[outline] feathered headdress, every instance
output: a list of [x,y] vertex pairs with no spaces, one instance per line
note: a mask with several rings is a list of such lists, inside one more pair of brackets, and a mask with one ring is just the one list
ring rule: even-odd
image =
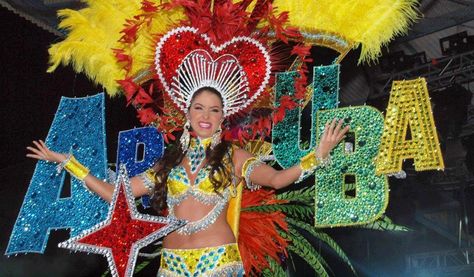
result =
[[[192,28],[197,36],[205,36],[207,54],[192,54],[197,61],[206,64],[217,58],[212,50],[238,37],[245,37],[262,45],[256,49],[267,48],[269,55],[265,57],[273,66],[264,72],[254,72],[255,66],[242,66],[241,61],[227,62],[238,66],[231,68],[240,75],[243,71],[245,76],[237,80],[235,84],[226,84],[226,87],[242,87],[245,93],[250,92],[250,101],[235,102],[229,109],[230,114],[236,114],[245,106],[247,111],[254,110],[251,115],[244,118],[233,117],[231,126],[238,126],[225,136],[245,140],[268,135],[271,128],[268,115],[274,110],[271,104],[271,88],[273,84],[273,73],[289,69],[289,60],[282,62],[284,56],[292,55],[302,61],[308,61],[309,47],[314,44],[330,47],[340,52],[342,57],[352,48],[362,45],[360,61],[375,60],[380,54],[380,48],[394,36],[406,30],[409,23],[417,17],[414,7],[415,0],[367,0],[359,1],[317,0],[313,1],[217,0],[213,1],[195,0],[152,1],[148,0],[87,1],[88,7],[79,11],[63,10],[59,14],[63,19],[60,26],[70,32],[64,41],[52,45],[50,49],[51,63],[49,71],[53,71],[60,63],[72,64],[76,71],[85,73],[94,81],[104,86],[109,95],[125,94],[128,102],[136,107],[140,121],[144,124],[154,124],[169,138],[173,138],[173,132],[182,128],[184,117],[179,108],[186,107],[186,101],[177,96],[172,80],[167,80],[160,65],[156,63],[157,46],[168,31],[181,26]],[[295,96],[282,102],[273,119],[278,120],[286,109],[295,108],[297,102],[305,97],[307,81],[305,63],[299,63],[300,77],[295,83],[296,91]],[[266,77],[255,82],[249,82],[255,73]],[[283,51],[281,44],[274,41],[286,42],[295,41]],[[197,87],[189,85],[182,92],[188,95]],[[184,74],[185,66],[174,68]],[[222,90],[222,84],[210,83]],[[183,77],[174,84],[184,81]],[[259,64],[264,68],[269,65]]]

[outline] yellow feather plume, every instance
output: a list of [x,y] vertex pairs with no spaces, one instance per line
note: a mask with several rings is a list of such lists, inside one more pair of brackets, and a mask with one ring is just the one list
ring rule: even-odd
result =
[[[182,12],[175,10],[168,12],[155,13],[150,24],[143,24],[137,33],[137,41],[125,47],[119,40],[126,22],[142,12],[141,7],[141,0],[87,0],[86,3],[88,7],[77,11],[67,9],[61,10],[58,14],[62,19],[59,27],[68,31],[67,37],[62,41],[51,46],[49,50],[50,58],[50,65],[48,72],[54,71],[59,64],[72,65],[75,71],[84,73],[95,82],[101,84],[106,90],[109,95],[114,96],[119,92],[119,84],[115,81],[126,78],[126,72],[116,59],[112,49],[126,49],[126,54],[130,55],[133,61],[130,75],[134,76],[139,72],[147,70],[153,62],[154,53],[153,36],[157,34],[164,33],[174,24],[180,20],[184,19]],[[156,0],[156,5],[160,5],[163,1]]]
[[381,53],[381,47],[386,44],[396,36],[402,34],[407,31],[409,25],[420,16],[416,8],[418,0],[301,0],[297,1],[275,0],[274,5],[280,11],[289,11],[290,19],[289,24],[298,27],[304,34],[306,42],[326,46],[343,53],[360,45],[362,46],[359,62],[369,62],[377,59]]
[[110,95],[115,95],[118,91],[119,87],[115,80],[125,78],[125,72],[117,63],[112,49],[116,48],[120,48],[119,40],[121,36],[120,32],[126,20],[132,17],[140,11],[140,0],[91,0],[86,2],[89,7],[76,11],[67,9],[61,10],[58,14],[62,19],[59,27],[68,31],[68,36],[62,41],[51,46],[49,50],[51,67],[50,65],[48,72],[54,71],[59,64],[72,65],[75,71],[84,73],[95,82],[101,84]]

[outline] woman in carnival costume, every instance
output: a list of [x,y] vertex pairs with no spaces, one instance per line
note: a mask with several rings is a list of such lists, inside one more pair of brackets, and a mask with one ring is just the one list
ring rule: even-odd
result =
[[[377,58],[381,45],[405,28],[413,16],[411,0],[393,2],[367,1],[360,8],[373,16],[360,17],[372,28],[360,23],[357,30],[345,16],[339,16],[342,23],[326,19],[327,13],[321,6],[341,5],[333,11],[346,10],[348,14],[360,14],[351,10],[359,6],[349,1],[321,1],[316,4],[311,1],[192,1],[176,0],[172,1],[109,0],[105,1],[86,1],[89,7],[79,11],[64,10],[59,14],[64,18],[60,26],[70,31],[67,39],[50,47],[52,70],[61,63],[73,65],[76,71],[85,73],[103,86],[111,96],[123,91],[128,102],[137,108],[140,120],[145,124],[154,123],[167,139],[174,137],[172,132],[184,130],[176,147],[168,146],[163,158],[152,168],[130,180],[134,196],[152,195],[154,206],[161,213],[166,207],[169,216],[187,220],[188,224],[164,238],[159,276],[203,276],[239,275],[244,272],[237,242],[239,227],[228,220],[233,200],[242,196],[237,185],[242,179],[251,191],[262,186],[278,189],[302,180],[319,167],[328,164],[330,151],[341,141],[349,127],[342,128],[343,122],[334,120],[327,123],[317,148],[301,159],[299,164],[279,171],[265,164],[262,157],[256,156],[230,143],[231,139],[250,140],[257,134],[263,139],[269,136],[269,113],[263,112],[264,117],[239,120],[252,109],[276,110],[272,118],[281,120],[287,109],[293,108],[306,99],[306,58],[309,54],[309,47],[298,42],[318,43],[337,50],[343,56],[352,48],[362,45],[362,61]],[[71,155],[66,155],[49,150],[43,141],[35,141],[27,157],[56,162],[86,184],[90,189],[106,200],[111,201],[114,186],[96,178]],[[300,77],[296,78],[293,95],[287,97],[275,108],[268,104],[272,99],[273,73],[288,70],[300,70]],[[284,66],[290,52],[279,51],[275,40],[286,43],[290,40],[297,41],[290,53],[298,57],[292,67]],[[378,18],[381,10],[386,14],[388,8],[393,16],[378,20],[380,29],[373,30],[373,17]],[[322,41],[317,40],[310,34],[324,32]],[[158,96],[145,92],[158,90],[163,93]],[[253,260],[266,262],[265,257]],[[200,260],[210,261],[203,266]],[[222,129],[225,124],[231,131]],[[278,251],[285,252],[283,246]],[[300,31],[290,25],[299,27]]]
[[[167,151],[165,155],[154,167],[131,179],[132,192],[136,198],[147,194],[153,196],[155,206],[160,211],[167,207],[170,216],[187,220],[187,225],[170,234],[164,239],[159,276],[176,276],[177,272],[184,274],[218,276],[226,275],[239,276],[243,274],[243,268],[235,236],[226,220],[229,199],[236,196],[236,186],[242,177],[251,190],[263,186],[279,189],[298,181],[329,161],[329,152],[341,141],[349,127],[341,128],[343,122],[334,120],[326,124],[325,132],[317,149],[301,159],[300,164],[280,171],[274,169],[242,149],[232,146],[229,142],[221,140],[223,120],[229,115],[231,108],[241,109],[235,103],[245,99],[246,95],[227,82],[235,76],[218,76],[214,79],[206,78],[196,81],[189,91],[177,95],[190,105],[184,109],[187,119],[178,149]],[[86,167],[78,162],[71,154],[67,155],[51,151],[41,140],[33,142],[36,147],[27,147],[31,152],[28,157],[59,163],[63,167],[76,178],[84,181],[87,187],[109,202],[115,187],[91,175]],[[209,256],[218,257],[204,266],[199,266],[198,262],[203,258]],[[209,73],[222,65],[214,63],[215,68],[210,68]],[[192,78],[199,79],[196,72],[192,72]],[[217,83],[222,78],[224,85]]]

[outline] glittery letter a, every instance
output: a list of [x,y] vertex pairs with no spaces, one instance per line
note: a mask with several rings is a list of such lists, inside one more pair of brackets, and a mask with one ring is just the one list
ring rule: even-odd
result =
[[[426,82],[424,78],[419,78],[414,80],[397,81],[393,82],[391,92],[380,149],[377,159],[377,174],[399,172],[402,168],[403,159],[413,158],[416,171],[439,169],[443,169],[444,165],[432,114]],[[410,130],[411,138],[407,139],[408,128]]]
[[330,227],[356,225],[372,222],[382,215],[388,203],[388,183],[385,175],[375,175],[375,165],[373,161],[377,153],[383,128],[383,116],[377,109],[367,106],[344,108],[318,112],[318,134],[322,134],[326,122],[335,118],[343,119],[350,124],[350,131],[354,136],[354,150],[345,150],[345,142],[341,142],[331,153],[332,161],[330,165],[316,170],[315,223],[317,227]]
[[[14,226],[5,255],[32,252],[44,253],[49,235],[51,229],[59,229],[70,228],[72,237],[104,220],[107,214],[108,207],[107,203],[86,189],[80,181],[71,177],[71,188],[70,197],[60,197],[62,188],[65,182],[66,173],[57,174],[55,164],[39,161],[37,164],[17,220]],[[100,94],[84,98],[62,98],[45,143],[54,151],[65,153],[72,152],[79,161],[90,169],[91,173],[100,179],[105,179],[107,169],[104,117],[104,94]]]
[[[311,136],[308,149],[301,149],[300,144],[300,135],[302,108],[295,108],[295,109],[287,111],[283,120],[273,126],[272,133],[272,146],[273,152],[278,162],[283,168],[287,168],[299,162],[301,157],[305,156],[315,147],[317,135],[316,128],[311,127]],[[338,102],[339,80],[339,65],[324,66],[314,67],[313,90],[312,101],[307,105],[312,105],[311,126],[316,126],[316,113],[320,110],[337,108]],[[294,94],[294,85],[296,74],[294,71],[277,75],[275,90],[275,102],[278,107],[281,100],[282,96]]]

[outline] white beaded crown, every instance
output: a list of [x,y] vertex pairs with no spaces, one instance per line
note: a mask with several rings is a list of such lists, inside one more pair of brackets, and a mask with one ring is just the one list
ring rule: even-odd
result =
[[270,57],[265,47],[258,40],[248,37],[236,37],[219,46],[215,46],[206,34],[200,34],[197,28],[190,27],[180,27],[170,31],[162,37],[157,45],[155,60],[156,71],[162,85],[173,101],[184,113],[188,112],[194,93],[202,87],[211,87],[220,92],[223,100],[223,112],[225,117],[235,114],[249,106],[264,90],[270,79]]
[[194,93],[202,87],[211,87],[220,92],[223,100],[223,110],[224,116],[232,115],[240,110],[245,103],[247,98],[247,92],[249,91],[248,82],[246,74],[235,57],[228,54],[221,56],[214,61],[207,51],[203,50],[195,50],[188,55],[179,66],[177,71],[177,75],[173,77],[170,94],[175,96],[174,99],[182,107],[184,111],[188,111],[191,104],[191,100]]

